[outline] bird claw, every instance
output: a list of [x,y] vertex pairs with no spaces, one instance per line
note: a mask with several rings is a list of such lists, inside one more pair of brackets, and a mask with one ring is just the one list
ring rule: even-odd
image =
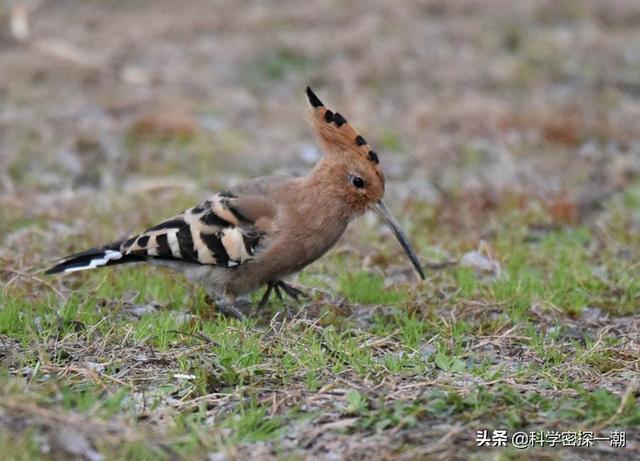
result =
[[219,300],[215,300],[209,296],[206,296],[206,301],[209,305],[214,306],[222,315],[232,317],[236,319],[241,320],[245,318],[245,314],[241,311],[235,305],[220,299]]
[[269,300],[272,291],[274,291],[278,299],[282,300],[283,298],[281,290],[290,297],[297,301],[299,297],[310,298],[305,292],[294,286],[286,283],[280,280],[276,280],[278,281],[268,283],[264,294],[259,303],[258,307],[262,308],[266,305]]
[[221,314],[232,317],[238,320],[241,320],[245,318],[245,315],[233,305],[224,303],[218,303],[218,309]]
[[281,288],[286,294],[295,300],[298,300],[299,297],[310,298],[305,292],[294,286],[286,283],[282,281],[277,282],[277,287]]

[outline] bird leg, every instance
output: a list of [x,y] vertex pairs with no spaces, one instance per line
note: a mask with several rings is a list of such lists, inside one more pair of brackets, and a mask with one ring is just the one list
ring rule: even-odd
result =
[[266,289],[264,294],[259,303],[258,306],[260,308],[264,307],[267,303],[270,297],[272,291],[274,287],[274,283],[273,282],[269,282]]
[[281,290],[290,297],[297,301],[299,297],[310,297],[303,291],[295,287],[280,280],[276,280],[278,281],[269,282],[266,289],[264,294],[259,303],[258,307],[264,307],[267,303],[269,299],[272,292],[275,292],[276,296],[281,300],[283,299]]
[[277,281],[274,286],[274,291],[278,299],[281,301],[283,300],[283,297],[280,286],[279,285]]

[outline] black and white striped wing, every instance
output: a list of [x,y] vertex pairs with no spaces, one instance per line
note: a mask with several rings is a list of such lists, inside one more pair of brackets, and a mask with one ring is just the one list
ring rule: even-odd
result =
[[155,226],[133,238],[123,242],[120,249],[121,254],[141,257],[176,260],[194,263],[234,267],[247,262],[252,259],[263,235],[253,227],[253,223],[236,208],[233,203],[234,195],[227,193],[221,193],[215,195],[205,202]]

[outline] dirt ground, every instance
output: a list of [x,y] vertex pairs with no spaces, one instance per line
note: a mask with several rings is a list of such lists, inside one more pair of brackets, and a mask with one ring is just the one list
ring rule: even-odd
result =
[[[511,257],[499,241],[504,229],[513,236],[527,226],[527,238],[542,238],[550,232],[589,232],[588,259],[610,251],[612,262],[592,263],[594,274],[627,260],[624,273],[633,279],[635,258],[640,255],[638,204],[640,156],[640,3],[636,0],[465,0],[304,2],[268,1],[70,0],[0,1],[0,280],[6,288],[0,309],[8,310],[10,289],[29,302],[54,299],[89,298],[102,289],[102,275],[89,279],[49,279],[39,273],[58,257],[144,228],[219,189],[257,175],[281,173],[305,174],[321,155],[307,122],[304,88],[310,84],[329,107],[339,109],[378,151],[387,180],[386,200],[398,214],[434,275],[430,287],[404,303],[416,312],[437,304],[434,321],[479,323],[501,309],[500,301],[481,309],[476,290],[467,301],[449,305],[449,295],[464,283],[454,267],[463,255],[476,249],[509,270]],[[471,392],[469,378],[392,374],[320,381],[316,393],[299,388],[271,407],[273,417],[288,411],[324,411],[322,418],[311,421],[292,418],[278,442],[233,439],[242,426],[215,432],[216,444],[183,452],[159,441],[178,423],[165,420],[200,409],[209,415],[199,427],[203,439],[244,400],[243,381],[189,397],[165,399],[146,430],[152,452],[169,459],[265,459],[514,459],[522,453],[473,450],[477,418],[468,405],[458,420],[441,415],[436,423],[395,423],[390,430],[354,429],[360,397],[342,391],[351,386],[360,393],[410,402],[428,388]],[[120,433],[108,417],[95,418],[78,403],[57,414],[58,405],[16,397],[32,391],[33,368],[71,387],[95,381],[99,368],[88,366],[107,354],[121,354],[131,371],[103,388],[130,387],[135,395],[163,385],[168,372],[202,347],[202,337],[156,351],[156,344],[128,343],[91,342],[69,336],[63,348],[75,358],[70,362],[41,358],[62,346],[64,336],[48,342],[16,335],[1,323],[0,430],[11,440],[36,428],[34,453],[45,458],[102,459],[116,444],[140,441],[135,416]],[[358,270],[383,265],[387,284],[412,282],[394,245],[380,246],[381,227],[367,217],[363,229],[351,227],[330,260],[311,275],[328,283],[322,302],[280,324],[266,314],[256,328],[266,333],[259,346],[271,351],[275,343],[294,344],[297,331],[313,331],[325,311],[361,326],[373,351],[398,353],[404,346],[400,339],[377,336],[369,318],[388,315],[383,301],[371,312],[354,302],[347,307],[330,293],[342,276],[337,268],[346,261]],[[602,304],[584,303],[577,314],[563,305],[546,312],[531,306],[530,320],[537,329],[584,329],[610,355],[614,346],[597,341],[610,335],[625,346],[616,369],[594,369],[591,362],[571,376],[591,390],[603,387],[619,398],[610,415],[594,424],[628,413],[637,394],[640,316],[635,285],[621,292],[611,288]],[[466,350],[505,355],[506,368],[534,354],[535,347],[518,349],[523,334],[514,319],[505,329],[478,332]],[[640,459],[639,416],[628,417],[628,449],[531,453],[531,459]],[[131,306],[163,311],[153,300],[127,302],[125,288],[115,296],[119,311]],[[29,34],[18,35],[10,26],[24,6]],[[328,410],[331,400],[351,396],[347,414]],[[524,396],[535,383],[503,378]],[[105,447],[78,429],[84,425],[105,438]],[[258,382],[275,392],[286,392],[287,382]],[[428,341],[416,346],[428,364],[433,362]],[[111,306],[109,298],[86,309],[103,314]],[[277,353],[264,360],[264,370],[279,367]],[[613,228],[624,229],[626,241],[611,237]],[[77,429],[61,435],[59,424]],[[569,394],[557,384],[553,396]],[[491,417],[504,415],[496,406]]]

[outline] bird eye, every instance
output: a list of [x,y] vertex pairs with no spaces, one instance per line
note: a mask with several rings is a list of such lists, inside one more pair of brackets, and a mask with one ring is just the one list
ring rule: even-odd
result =
[[357,176],[353,175],[355,176],[351,176],[351,181],[353,185],[357,188],[362,188],[365,186],[365,182],[364,181],[361,177]]

